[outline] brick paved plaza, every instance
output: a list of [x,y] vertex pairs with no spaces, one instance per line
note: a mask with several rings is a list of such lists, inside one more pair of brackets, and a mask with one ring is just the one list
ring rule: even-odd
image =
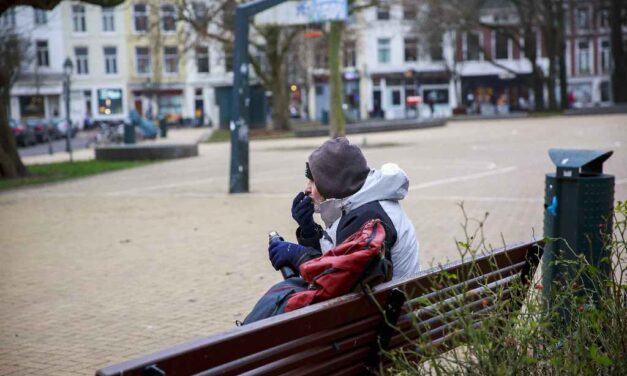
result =
[[[295,227],[290,215],[291,198],[304,186],[304,160],[325,138],[259,141],[251,143],[251,194],[228,195],[229,143],[201,145],[200,158],[167,162],[53,185],[0,194],[0,375],[44,375],[90,374],[104,366],[233,327],[235,320],[243,318],[259,296],[280,277],[267,260],[267,232],[275,229],[292,241]],[[551,147],[610,149],[616,152],[605,165],[605,171],[616,176],[616,200],[627,200],[627,115],[611,115],[507,120],[452,122],[443,128],[351,136],[352,143],[365,144],[364,152],[373,168],[391,160],[407,170],[412,186],[403,205],[416,226],[420,242],[422,267],[456,257],[454,238],[463,236],[460,224],[463,218],[456,204],[463,200],[470,216],[479,217],[489,211],[485,234],[489,243],[514,242],[542,234],[544,174],[554,170],[546,151]]]

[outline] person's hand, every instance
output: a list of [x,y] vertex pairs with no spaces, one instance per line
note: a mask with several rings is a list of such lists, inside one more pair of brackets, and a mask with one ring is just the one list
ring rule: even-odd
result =
[[304,246],[284,241],[275,241],[270,244],[268,249],[269,253],[269,257],[273,267],[277,270],[284,266],[289,266],[296,270],[297,270],[298,262],[306,249]]
[[314,206],[311,197],[307,196],[302,192],[299,192],[296,196],[293,201],[291,212],[294,219],[299,225],[301,228],[301,234],[305,237],[313,236],[315,232],[315,223],[313,218]]

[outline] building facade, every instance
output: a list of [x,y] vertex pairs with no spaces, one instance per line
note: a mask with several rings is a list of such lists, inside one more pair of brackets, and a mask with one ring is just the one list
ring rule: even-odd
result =
[[36,10],[30,7],[13,7],[0,17],[0,32],[9,32],[14,31],[28,41],[29,45],[27,55],[22,64],[20,77],[12,89],[10,111],[11,117],[18,119],[23,117],[44,118],[59,116],[65,113],[62,95],[63,91],[63,65],[65,48],[62,27],[62,10],[60,6],[52,11]]
[[125,36],[127,32],[123,17],[124,7],[107,8],[76,2],[63,2],[57,7],[64,21],[62,27],[64,46],[64,54],[73,61],[73,73],[71,77],[71,90],[70,97],[72,119],[82,119],[83,125],[88,127],[97,122],[119,123],[126,118],[129,110],[127,82],[129,77],[129,72],[125,63],[127,56]]
[[[573,107],[581,107],[601,105],[607,105],[611,103],[611,79],[612,61],[610,41],[609,9],[602,7],[600,1],[583,1],[579,0],[569,2],[566,14],[566,46],[569,101]],[[624,26],[623,35],[627,34],[627,30]]]
[[[131,109],[151,119],[164,117],[170,121],[198,125],[213,124],[228,127],[232,105],[232,56],[227,45],[210,38],[199,38],[187,22],[180,22],[181,3],[176,0],[132,0],[114,8],[104,8],[74,1],[61,2],[53,11],[36,10],[29,7],[13,7],[0,18],[0,30],[15,30],[30,41],[30,58],[25,61],[20,79],[12,89],[11,116],[47,118],[66,115],[63,93],[63,61],[70,57],[74,66],[71,82],[71,118],[82,126],[97,122],[119,122],[127,118]],[[444,32],[440,38],[426,42],[417,25],[420,19],[421,1],[389,3],[367,8],[348,19],[342,48],[343,110],[349,122],[375,118],[390,120],[450,116],[454,109],[462,107],[471,113],[500,114],[531,109],[535,100],[528,83],[533,68],[524,53],[523,43],[490,28],[461,32]],[[569,102],[575,107],[611,104],[611,55],[608,12],[599,1],[572,0],[568,2],[566,17],[566,47]],[[325,122],[329,119],[328,51],[322,26],[309,25],[289,61],[290,112],[295,117],[307,117]],[[482,23],[488,25],[515,25],[519,21],[515,10],[507,1],[493,0],[480,13]],[[252,125],[264,125],[269,117],[270,92],[261,87],[252,75]],[[538,32],[536,62],[546,74],[548,65]],[[192,12],[210,13],[211,0],[189,2]],[[208,34],[220,33],[209,23]],[[224,8],[222,17],[229,17],[230,10]]]

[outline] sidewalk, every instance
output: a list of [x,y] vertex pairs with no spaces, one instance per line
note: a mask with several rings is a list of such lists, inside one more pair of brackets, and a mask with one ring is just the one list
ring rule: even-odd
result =
[[[141,144],[192,144],[201,142],[209,138],[213,130],[212,128],[185,128],[175,129],[169,129],[167,138],[158,138],[154,140],[144,140],[139,143]],[[47,154],[34,156],[22,157],[22,162],[27,165],[38,164],[44,164],[69,161],[69,153],[64,151],[60,151],[51,155]],[[93,160],[95,157],[94,147],[77,150],[73,152],[73,159],[76,161]]]
[[[234,327],[235,320],[243,320],[261,294],[282,277],[268,262],[267,233],[274,230],[294,242],[296,227],[290,213],[292,198],[305,185],[304,164],[310,152],[329,137],[277,139],[250,142],[250,194],[228,194],[230,143],[199,143],[199,157],[172,160],[63,182],[0,193],[0,376],[59,375],[93,375],[96,369]],[[487,242],[498,248],[504,239],[508,244],[542,234],[544,185],[545,174],[556,171],[546,152],[551,147],[614,150],[614,154],[604,165],[604,171],[616,176],[615,199],[624,200],[627,196],[627,114],[584,117],[554,117],[466,122],[416,131],[382,132],[348,138],[362,147],[370,166],[379,168],[384,162],[397,162],[410,177],[409,192],[401,204],[416,228],[420,244],[420,262],[422,267],[459,258],[454,241],[465,239],[460,224],[464,219],[457,204],[464,200],[467,215],[477,219],[490,212],[484,230]],[[172,130],[169,141],[194,140],[195,130]]]

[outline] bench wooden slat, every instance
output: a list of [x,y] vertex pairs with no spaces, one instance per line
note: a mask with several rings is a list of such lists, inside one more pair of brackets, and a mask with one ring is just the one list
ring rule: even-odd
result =
[[[484,294],[477,297],[478,299],[468,302],[451,310],[441,312],[437,314],[429,316],[423,316],[419,319],[415,320],[410,317],[412,314],[408,314],[397,324],[398,328],[398,332],[392,338],[390,342],[389,349],[395,349],[410,340],[414,340],[423,334],[427,338],[429,332],[434,332],[439,327],[447,325],[449,322],[456,321],[455,317],[460,312],[474,313],[478,312],[482,312],[487,308],[494,307],[494,297],[490,295],[488,291],[494,290],[486,290]],[[505,289],[500,294],[500,300],[508,300],[512,297],[509,289]],[[430,337],[432,341],[438,338]]]
[[[356,364],[364,363],[369,356],[373,355],[372,348],[369,346],[360,348],[346,354],[312,366],[313,365],[304,366],[282,375],[287,376],[298,376],[321,375],[329,373],[333,370]],[[363,367],[362,372],[363,374]]]
[[266,375],[270,374],[274,375],[289,371],[295,368],[308,367],[312,367],[329,362],[344,354],[353,352],[359,348],[367,348],[376,338],[377,332],[373,330],[353,337],[347,338],[339,342],[306,350],[300,353],[289,356],[242,374],[243,375]]
[[198,373],[198,375],[207,376],[217,375],[238,374],[282,358],[306,349],[325,344],[335,342],[346,337],[367,331],[373,331],[378,325],[380,320],[376,317],[370,317],[349,325],[324,332],[306,336],[287,343],[258,352],[211,369],[205,372]]
[[475,277],[466,281],[464,281],[441,290],[435,291],[416,298],[407,300],[403,308],[405,313],[416,305],[426,301],[434,300],[439,297],[445,295],[450,296],[453,292],[457,293],[470,290],[482,285],[490,283],[498,279],[504,278],[520,272],[522,271],[526,262],[522,261],[503,269],[497,270],[482,276]]
[[[528,242],[476,257],[472,266],[463,260],[425,271],[413,278],[385,283],[374,288],[371,296],[354,293],[242,327],[234,328],[224,333],[197,340],[99,370],[97,374],[101,376],[126,375],[142,375],[145,366],[156,365],[169,375],[216,374],[232,374],[267,369],[269,374],[280,374],[288,368],[290,358],[300,354],[310,364],[308,368],[318,370],[322,373],[349,371],[361,367],[377,347],[376,337],[370,334],[383,323],[381,312],[393,289],[398,288],[405,292],[409,299],[432,296],[441,300],[447,292],[433,291],[451,286],[435,286],[432,276],[436,273],[446,272],[457,276],[456,285],[448,293],[471,286],[479,286],[486,281],[494,282],[513,275],[527,280],[537,265],[537,257],[533,260],[528,256],[540,254],[538,242]],[[363,348],[347,346],[343,348],[344,353],[328,351],[345,339],[360,337],[367,332],[369,339],[362,344]],[[263,368],[272,363],[277,364],[276,368]],[[398,340],[393,344],[403,346],[402,341]],[[422,299],[414,299],[414,306]],[[411,305],[407,305],[407,312],[411,311]]]

